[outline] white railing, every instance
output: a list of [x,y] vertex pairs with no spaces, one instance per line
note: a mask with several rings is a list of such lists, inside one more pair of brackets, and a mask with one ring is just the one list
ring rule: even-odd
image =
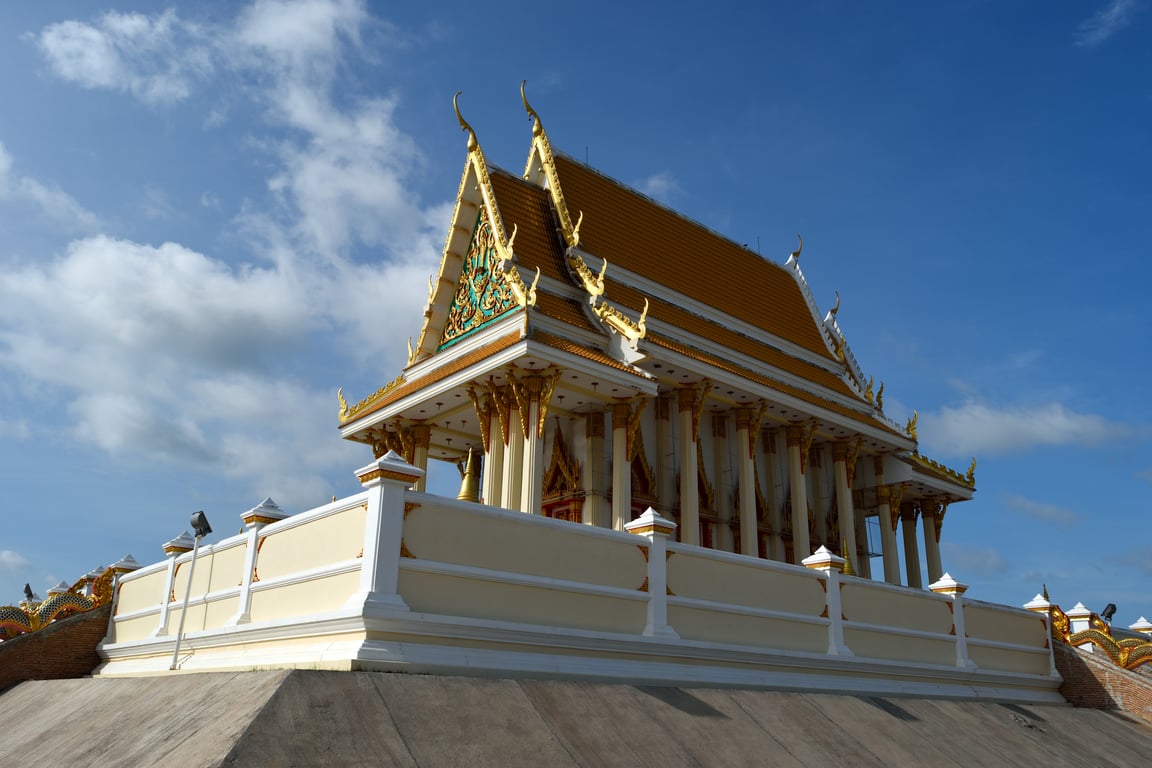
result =
[[962,588],[935,594],[842,575],[839,558],[820,552],[800,567],[669,542],[674,525],[655,514],[633,523],[634,533],[617,532],[408,491],[420,471],[392,454],[359,471],[365,492],[276,522],[250,524],[248,531],[200,549],[193,584],[187,585],[188,552],[122,577],[106,642],[102,675],[157,671],[165,653],[171,655],[186,589],[190,590],[181,669],[307,666],[465,671],[469,668],[661,680],[771,684],[764,670],[788,668],[790,674],[840,675],[835,680],[875,678],[879,670],[908,681],[909,691],[949,684],[959,691],[992,690],[1003,696],[1037,700],[1056,688],[1044,615],[965,599]]

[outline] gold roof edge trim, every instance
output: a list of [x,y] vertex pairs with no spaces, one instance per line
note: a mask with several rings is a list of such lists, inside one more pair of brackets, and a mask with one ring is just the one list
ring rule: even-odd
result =
[[917,452],[913,452],[902,456],[906,460],[940,477],[974,490],[975,486],[975,475],[976,459],[973,458],[970,466],[966,473],[962,473],[943,464],[933,460]]
[[533,156],[537,157],[547,181],[547,186],[555,207],[561,230],[567,246],[574,247],[579,244],[579,222],[574,226],[561,189],[552,148],[539,116],[526,99],[526,80],[522,80],[520,90],[523,104],[528,115],[533,119],[532,144],[523,176],[524,180],[530,180]]
[[646,322],[649,304],[647,298],[638,320],[634,320],[604,298],[604,278],[608,265],[605,258],[598,276],[590,269],[578,249],[580,240],[579,230],[583,220],[582,211],[574,225],[563,195],[551,145],[538,113],[533,109],[526,97],[526,80],[522,80],[520,89],[523,105],[527,113],[533,120],[533,134],[532,145],[523,176],[525,180],[531,180],[534,158],[538,159],[547,183],[547,188],[552,200],[566,246],[566,262],[572,275],[588,294],[589,307],[595,317],[602,325],[619,334],[634,348],[646,335]]
[[343,426],[352,421],[363,411],[369,408],[399,386],[406,382],[405,375],[402,373],[390,382],[350,407],[344,398],[342,387],[338,391],[338,399],[340,403],[339,418],[339,425]]
[[[512,248],[515,237],[515,226],[511,238],[508,237],[497,204],[486,160],[475,131],[463,116],[459,108],[458,100],[463,91],[457,91],[453,98],[453,108],[461,130],[467,133],[467,156],[458,189],[451,224],[447,233],[438,271],[434,279],[430,276],[429,295],[424,314],[425,320],[415,347],[409,345],[408,366],[435,353],[435,348],[429,348],[428,333],[437,314],[437,304],[440,290],[450,290],[454,295],[458,282],[458,275],[446,281],[445,272],[451,256],[462,257],[452,251],[452,240],[457,229],[462,228],[462,208],[466,206],[484,209],[495,236],[494,240],[501,267],[499,272],[509,286],[521,307],[535,306],[535,290],[538,274],[531,285],[526,284],[515,265],[516,261]],[[467,199],[469,177],[474,174],[481,205]]]

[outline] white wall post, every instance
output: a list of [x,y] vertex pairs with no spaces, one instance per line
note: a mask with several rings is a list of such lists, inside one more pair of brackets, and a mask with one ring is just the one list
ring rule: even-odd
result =
[[[1070,622],[1069,631],[1071,635],[1088,629],[1092,626],[1090,620],[1093,613],[1082,602],[1078,602],[1072,609],[1065,613]],[[1080,647],[1089,653],[1094,651],[1095,645],[1091,643],[1087,643]]]
[[158,625],[153,633],[154,637],[164,636],[168,634],[168,624],[171,601],[174,589],[176,568],[176,561],[180,555],[192,551],[195,542],[187,530],[183,532],[163,545],[163,551],[168,557],[166,577],[164,590],[160,603],[161,607]]
[[647,621],[643,634],[647,636],[678,638],[679,636],[668,623],[667,614],[667,538],[676,530],[676,523],[661,516],[650,506],[642,515],[624,526],[627,531],[647,538],[649,542],[647,569],[648,599]]
[[956,639],[956,666],[967,669],[974,669],[977,665],[969,659],[963,607],[963,595],[969,586],[957,581],[946,572],[940,579],[932,583],[928,587],[932,592],[950,597],[952,601],[953,627]]
[[1045,631],[1050,660],[1050,671],[1052,675],[1058,674],[1055,663],[1055,645],[1052,633],[1052,604],[1043,593],[1037,595],[1030,601],[1023,606],[1026,610],[1037,613],[1042,614],[1045,626]]
[[360,469],[356,473],[364,488],[369,491],[361,569],[360,589],[347,603],[348,607],[363,607],[365,614],[375,608],[388,612],[407,611],[408,607],[398,593],[398,583],[406,490],[425,474],[421,469],[405,462],[403,458],[392,450],[378,460]]
[[287,515],[270,497],[266,497],[260,504],[241,514],[241,518],[247,532],[244,566],[236,615],[227,624],[231,626],[249,623],[251,619],[251,589],[256,570],[259,539],[259,531],[267,524],[284,519]]
[[845,561],[822,545],[812,555],[800,561],[805,567],[826,573],[826,606],[829,623],[828,633],[829,639],[828,655],[855,656],[847,646],[844,639],[842,610],[840,590],[841,576]]

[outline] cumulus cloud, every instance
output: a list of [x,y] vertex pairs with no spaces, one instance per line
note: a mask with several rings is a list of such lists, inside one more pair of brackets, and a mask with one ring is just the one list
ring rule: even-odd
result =
[[0,569],[12,572],[17,572],[27,567],[29,563],[26,559],[18,553],[14,551],[6,549],[0,549]]
[[62,226],[68,231],[94,231],[101,223],[96,215],[88,211],[69,195],[54,187],[45,184],[31,177],[16,174],[13,170],[14,160],[0,141],[0,202],[13,202],[31,206],[52,223]]
[[[354,0],[257,0],[224,25],[196,25],[168,11],[153,16],[108,13],[91,22],[63,22],[44,29],[35,39],[57,75],[82,87],[123,91],[156,108],[180,101],[213,79],[232,78],[250,100],[210,107],[214,115],[255,108],[268,132],[251,140],[267,171],[268,199],[246,201],[234,224],[246,254],[205,254],[177,243],[147,244],[105,234],[74,240],[57,256],[10,267],[0,274],[0,366],[28,384],[52,388],[76,437],[115,456],[183,463],[253,480],[254,491],[287,504],[323,501],[325,471],[350,466],[364,450],[334,438],[335,387],[315,358],[348,362],[352,353],[390,377],[404,363],[404,336],[418,332],[428,270],[441,249],[450,204],[422,204],[409,188],[423,161],[415,141],[395,125],[396,96],[348,97],[340,76],[343,57],[366,54],[360,37],[375,20]],[[162,218],[172,212],[159,189],[144,191],[148,210]],[[218,197],[206,191],[200,203],[218,207]]]
[[1004,499],[1005,508],[1037,521],[1065,526],[1074,525],[1078,520],[1078,515],[1072,510],[1054,505],[1037,502],[1019,495],[1010,495]]
[[652,198],[667,203],[671,201],[682,193],[682,189],[678,181],[669,172],[662,172],[650,176],[642,180],[637,186],[638,190]]
[[1064,445],[1092,445],[1130,434],[1133,430],[1129,425],[1110,421],[1098,415],[1075,412],[1056,402],[1039,405],[997,408],[974,400],[957,407],[944,407],[937,413],[921,413],[919,434],[932,453],[944,456],[960,456],[1021,453],[1037,447]]
[[1108,5],[1080,24],[1078,30],[1076,38],[1076,45],[1082,47],[1097,47],[1131,24],[1138,7],[1136,0],[1111,0]]
[[210,75],[214,68],[212,49],[202,28],[179,18],[173,8],[152,16],[139,13],[107,12],[93,22],[69,20],[49,25],[35,37],[35,42],[54,72],[63,79],[89,89],[119,90],[130,93],[145,103],[157,105],[178,102],[187,98],[197,83]]

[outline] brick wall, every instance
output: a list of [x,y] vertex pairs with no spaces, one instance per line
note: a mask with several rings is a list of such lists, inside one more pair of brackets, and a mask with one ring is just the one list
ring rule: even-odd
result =
[[111,611],[111,604],[54,622],[41,629],[0,643],[0,692],[24,680],[58,679],[82,677],[89,674],[101,662],[95,648],[106,634]]
[[1055,658],[1057,670],[1065,678],[1059,692],[1075,707],[1122,710],[1152,724],[1152,678],[1117,666],[1100,649],[1091,654],[1061,643],[1055,643]]

